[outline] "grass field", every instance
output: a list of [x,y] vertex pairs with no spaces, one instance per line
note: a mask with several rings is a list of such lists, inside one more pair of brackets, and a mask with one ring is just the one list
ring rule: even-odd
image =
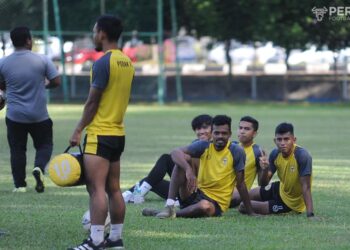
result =
[[[267,104],[205,104],[160,106],[155,105],[130,105],[126,117],[127,144],[122,159],[122,188],[126,189],[146,174],[160,155],[169,152],[172,148],[189,143],[194,138],[190,125],[192,117],[201,113],[230,115],[233,119],[233,131],[235,131],[240,117],[247,114],[257,117],[261,124],[256,142],[269,151],[274,147],[272,140],[275,126],[282,121],[292,122],[295,126],[295,133],[298,139],[298,144],[307,148],[313,156],[313,195],[315,211],[322,221],[308,221],[305,215],[268,216],[259,218],[253,218],[239,214],[234,208],[218,218],[161,220],[142,216],[140,211],[145,207],[163,207],[164,201],[152,194],[147,197],[147,201],[140,205],[128,204],[123,236],[126,249],[306,249],[350,249],[350,156],[349,152],[350,132],[350,109],[349,105]],[[86,235],[81,226],[81,218],[88,205],[88,197],[85,187],[59,188],[47,179],[47,187],[44,194],[37,194],[34,189],[34,182],[31,172],[34,153],[30,139],[28,145],[28,193],[15,194],[11,192],[13,187],[9,161],[9,150],[7,144],[4,110],[0,114],[0,229],[7,231],[7,235],[0,237],[0,249],[65,249],[69,246],[79,243]],[[81,114],[82,105],[50,105],[49,110],[54,123],[54,155],[62,152],[68,144],[68,140]]]

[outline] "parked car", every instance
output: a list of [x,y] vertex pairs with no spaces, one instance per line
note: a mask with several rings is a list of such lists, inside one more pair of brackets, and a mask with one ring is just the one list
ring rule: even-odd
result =
[[292,50],[288,59],[288,63],[289,65],[312,64],[322,64],[320,63],[328,64],[330,65],[334,63],[334,54],[332,51],[328,50],[317,50],[316,46],[312,45],[309,49],[303,51],[301,50]]
[[90,70],[92,63],[102,57],[104,53],[102,52],[97,52],[93,43],[91,39],[87,38],[76,40],[75,40],[73,44],[71,52],[67,52],[65,57],[67,62],[69,63],[69,62],[82,65],[82,70]]
[[[252,64],[255,56],[259,64],[265,64],[271,58],[278,56],[281,52],[282,48],[276,47],[273,46],[272,42],[268,42],[255,48],[250,44],[242,44],[232,39],[231,42],[229,54],[233,63],[235,64],[248,65]],[[208,61],[213,62],[219,64],[224,64],[228,61],[226,59],[225,46],[223,42],[218,42],[220,43],[215,44],[209,52],[208,57]]]

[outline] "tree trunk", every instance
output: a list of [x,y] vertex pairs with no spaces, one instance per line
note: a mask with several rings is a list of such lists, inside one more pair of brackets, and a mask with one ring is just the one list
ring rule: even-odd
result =
[[232,61],[229,53],[230,51],[230,39],[229,39],[225,41],[225,53],[226,59],[228,66],[228,82],[231,86],[232,80]]
[[287,69],[285,74],[283,78],[282,89],[282,97],[284,102],[288,101],[288,87],[287,89],[288,84],[289,72],[290,67],[288,63],[288,59],[290,55],[290,49],[286,49],[286,53],[285,62]]

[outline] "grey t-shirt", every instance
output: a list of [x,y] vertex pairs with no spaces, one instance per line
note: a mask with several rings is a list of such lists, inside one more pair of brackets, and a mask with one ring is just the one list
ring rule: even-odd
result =
[[29,50],[19,50],[0,60],[0,82],[6,84],[7,108],[6,116],[13,121],[23,123],[34,123],[43,121],[49,118],[46,102],[45,78],[51,80],[59,75],[55,66],[46,56],[34,53]]

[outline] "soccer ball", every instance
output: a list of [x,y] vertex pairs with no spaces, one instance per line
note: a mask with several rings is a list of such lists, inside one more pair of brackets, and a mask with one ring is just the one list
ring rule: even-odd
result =
[[[85,231],[89,232],[91,227],[90,212],[88,209],[84,214],[82,218],[82,226]],[[110,214],[108,213],[105,223],[105,231],[108,232],[110,227]]]

